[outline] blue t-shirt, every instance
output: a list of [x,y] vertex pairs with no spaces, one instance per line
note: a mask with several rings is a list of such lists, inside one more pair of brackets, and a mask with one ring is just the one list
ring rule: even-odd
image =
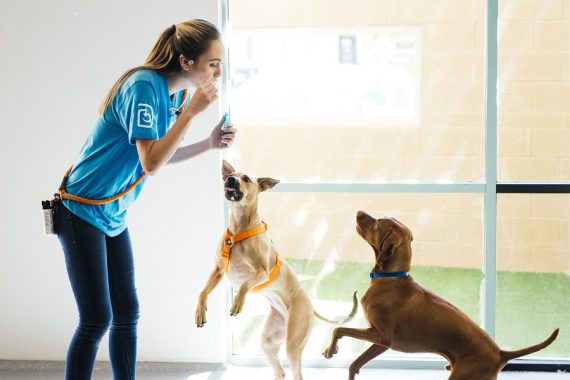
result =
[[[159,139],[165,135],[176,118],[175,111],[182,103],[182,90],[170,97],[165,77],[152,70],[139,70],[129,76],[119,89],[112,102],[103,114],[99,116],[92,131],[86,140],[66,183],[66,193],[92,199],[104,199],[118,194],[134,183],[144,171],[139,160],[135,139]],[[103,231],[108,236],[116,236],[126,229],[126,212],[130,204],[136,200],[147,178],[118,200],[102,205],[91,205],[64,199],[63,204],[74,214]]]

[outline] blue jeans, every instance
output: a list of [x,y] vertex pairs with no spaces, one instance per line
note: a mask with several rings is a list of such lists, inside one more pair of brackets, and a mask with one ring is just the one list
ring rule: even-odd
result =
[[64,252],[67,271],[79,313],[79,323],[68,349],[65,372],[65,380],[82,380],[91,379],[94,364],[100,341],[110,326],[109,347],[110,359],[114,380],[130,380],[135,378],[137,331],[137,324],[139,316],[139,305],[135,286],[133,254],[128,229],[115,237],[109,237],[95,227],[76,216],[60,203],[56,207],[55,215],[57,232]]

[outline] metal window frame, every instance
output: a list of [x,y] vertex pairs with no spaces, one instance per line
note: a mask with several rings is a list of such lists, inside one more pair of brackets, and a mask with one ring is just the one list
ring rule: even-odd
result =
[[[496,258],[497,194],[504,193],[570,193],[570,183],[544,183],[498,182],[497,175],[498,153],[498,110],[497,106],[498,66],[498,0],[487,0],[486,17],[486,80],[485,105],[485,182],[421,183],[290,183],[281,182],[279,187],[270,191],[285,193],[305,192],[314,193],[458,193],[484,194],[484,231],[483,298],[482,303],[483,313],[482,325],[491,337],[495,338],[497,277]],[[383,358],[373,360],[367,364],[367,368],[408,369],[441,369],[448,362],[442,359],[422,358]],[[504,370],[517,371],[542,371],[547,372],[570,371],[570,360],[555,360],[515,359],[508,363]],[[227,354],[230,362],[237,365],[262,366],[267,364],[263,357],[246,357],[232,354],[232,341],[228,340]],[[353,359],[333,359],[329,360],[323,359],[304,359],[304,365],[311,367],[348,367]],[[222,86],[223,95],[222,105],[229,110],[229,57],[228,64],[224,66]],[[221,0],[221,24],[224,35],[228,34],[229,14],[229,0]],[[229,221],[229,211],[227,205],[224,209],[224,221]],[[232,298],[232,293],[230,289],[226,298],[229,308]]]

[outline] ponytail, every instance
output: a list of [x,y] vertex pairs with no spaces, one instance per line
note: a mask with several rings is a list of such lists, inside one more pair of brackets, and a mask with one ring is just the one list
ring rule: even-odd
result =
[[181,70],[179,59],[180,54],[190,60],[197,61],[198,57],[207,51],[210,45],[211,41],[216,40],[221,38],[221,34],[215,26],[207,21],[199,19],[194,19],[174,25],[164,30],[159,37],[143,65],[132,68],[123,73],[108,92],[99,108],[99,114],[103,114],[112,102],[119,89],[128,77],[137,71],[145,69],[154,70],[162,74],[168,74],[177,72]]

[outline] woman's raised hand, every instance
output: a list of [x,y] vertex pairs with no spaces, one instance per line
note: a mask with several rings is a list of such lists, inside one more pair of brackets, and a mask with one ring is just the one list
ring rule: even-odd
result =
[[184,109],[183,114],[186,113],[190,115],[190,116],[194,116],[206,109],[208,106],[218,98],[218,90],[216,84],[213,80],[212,82],[206,82],[198,86],[192,95],[187,107]]

